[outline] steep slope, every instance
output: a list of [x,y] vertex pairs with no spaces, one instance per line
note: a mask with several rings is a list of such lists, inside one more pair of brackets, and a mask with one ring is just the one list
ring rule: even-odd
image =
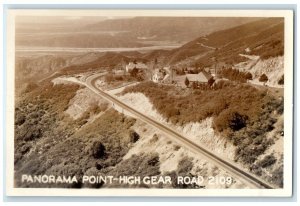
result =
[[96,70],[102,68],[112,68],[118,65],[121,66],[131,61],[137,60],[138,61],[147,61],[143,58],[137,56],[141,56],[139,54],[135,55],[131,55],[134,53],[127,53],[129,54],[123,53],[107,52],[95,60],[83,64],[77,65],[73,65],[63,68],[61,72],[65,74],[77,73],[80,72],[91,71]]
[[283,18],[268,18],[249,23],[229,29],[218,31],[206,36],[202,36],[188,43],[177,49],[170,51],[166,59],[168,59],[168,63],[175,63],[192,56],[203,55],[195,61],[190,63],[206,66],[209,66],[215,63],[215,56],[219,62],[224,62],[227,64],[232,64],[240,62],[247,59],[240,56],[239,54],[244,53],[248,47],[249,54],[257,55],[264,59],[276,56],[283,55],[284,51],[284,39],[283,35],[284,31],[284,25]]
[[15,66],[16,72],[16,80],[28,79],[33,78],[37,80],[58,71],[63,68],[71,66],[87,64],[87,63],[95,61],[106,53],[100,53],[90,52],[92,53],[80,54],[68,54],[64,55],[58,54],[45,55],[41,54],[16,54]]
[[47,55],[43,56],[38,56],[34,58],[30,57],[16,57],[15,65],[16,71],[16,79],[27,77],[28,78],[33,77],[37,78],[39,76],[43,76],[41,75],[46,74],[62,68],[68,65],[68,61],[67,58],[60,56],[50,55]]

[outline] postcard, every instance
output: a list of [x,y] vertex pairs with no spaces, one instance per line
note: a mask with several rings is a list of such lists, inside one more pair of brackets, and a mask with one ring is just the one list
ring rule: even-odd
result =
[[288,197],[292,195],[293,88],[293,11],[284,10],[101,10],[8,9],[6,35],[7,78],[6,113],[6,192],[10,196],[222,196]]

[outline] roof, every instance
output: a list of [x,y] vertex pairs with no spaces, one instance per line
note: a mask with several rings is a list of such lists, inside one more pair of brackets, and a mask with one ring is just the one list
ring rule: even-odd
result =
[[139,68],[145,69],[148,67],[143,63],[138,63],[134,65],[136,66],[134,67]]
[[209,72],[203,71],[198,74],[201,76],[203,75],[206,80],[207,78],[207,81],[212,78],[211,74],[207,73]]
[[130,62],[127,66],[126,65],[127,69],[131,70],[135,68],[140,69],[147,69],[148,68],[147,65],[143,64],[145,63],[139,63],[141,62],[136,63],[136,64],[132,62]]
[[200,82],[207,83],[208,81],[212,76],[208,73],[204,71],[202,72],[201,72],[198,74],[187,74],[186,77],[187,77],[189,81],[196,82]]

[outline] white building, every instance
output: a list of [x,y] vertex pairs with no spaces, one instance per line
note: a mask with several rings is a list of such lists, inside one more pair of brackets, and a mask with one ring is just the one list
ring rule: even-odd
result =
[[162,81],[164,77],[164,74],[158,69],[157,69],[152,77],[152,81],[156,83],[158,83]]
[[139,63],[130,62],[130,63],[126,65],[126,72],[130,72],[131,71],[135,68],[139,70],[144,70],[148,68],[147,65],[143,64],[145,63],[137,62]]

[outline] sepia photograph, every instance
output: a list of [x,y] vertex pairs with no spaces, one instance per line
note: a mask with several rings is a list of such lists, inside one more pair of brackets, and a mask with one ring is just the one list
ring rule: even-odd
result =
[[248,196],[291,196],[292,178],[292,154],[293,44],[293,13],[287,10],[277,11],[229,10],[225,11],[175,10],[31,10],[9,10],[7,36],[8,114],[11,118],[7,122],[7,188],[10,195],[82,195],[93,196],[148,195],[219,196],[227,195]]

